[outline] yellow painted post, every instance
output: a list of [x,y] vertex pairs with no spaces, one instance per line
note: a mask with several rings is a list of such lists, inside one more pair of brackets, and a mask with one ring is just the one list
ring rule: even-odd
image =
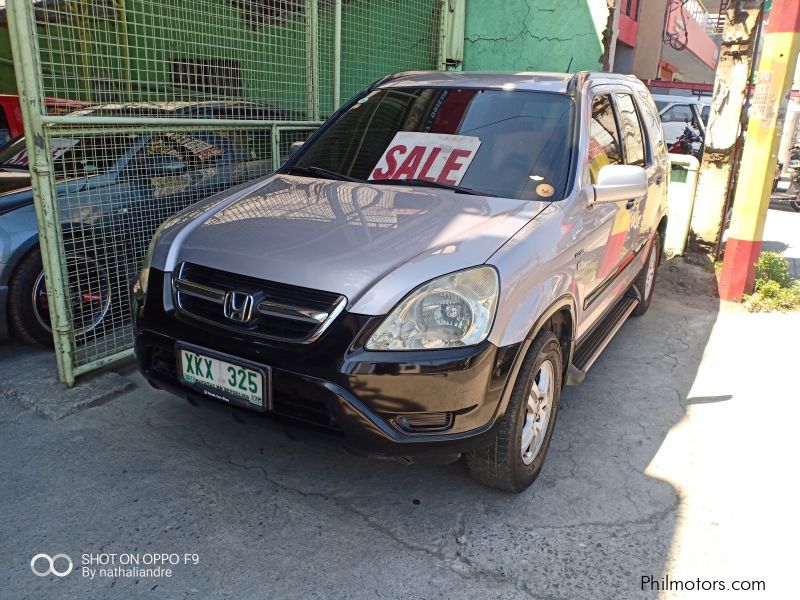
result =
[[755,93],[750,112],[750,118],[737,186],[734,198],[733,213],[720,280],[720,297],[726,300],[739,301],[745,293],[751,293],[754,285],[757,259],[760,255],[762,239],[777,157],[788,97],[800,50],[800,2],[796,0],[774,0],[767,27],[757,77]]

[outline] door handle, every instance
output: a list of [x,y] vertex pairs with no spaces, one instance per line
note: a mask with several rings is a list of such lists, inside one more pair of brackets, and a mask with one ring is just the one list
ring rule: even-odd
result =
[[663,176],[662,175],[658,175],[656,179],[656,184],[659,185],[661,184],[663,180]]

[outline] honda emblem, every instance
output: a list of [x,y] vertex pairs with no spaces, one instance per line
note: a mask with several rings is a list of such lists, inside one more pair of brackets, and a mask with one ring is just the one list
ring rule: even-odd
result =
[[223,309],[225,318],[244,323],[250,321],[253,315],[254,302],[254,298],[248,293],[232,291],[225,294]]

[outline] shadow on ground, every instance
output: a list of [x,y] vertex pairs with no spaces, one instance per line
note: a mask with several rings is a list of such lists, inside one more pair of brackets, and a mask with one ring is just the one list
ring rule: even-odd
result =
[[[0,513],[0,585],[14,598],[190,597],[195,598],[431,598],[642,598],[641,575],[661,577],[671,548],[681,500],[672,486],[647,474],[648,466],[671,428],[684,417],[687,403],[725,402],[726,397],[687,398],[718,309],[711,273],[677,259],[664,264],[650,313],[625,325],[580,387],[565,389],[553,443],[543,473],[531,489],[519,495],[500,493],[471,482],[462,463],[444,467],[407,466],[393,462],[359,458],[287,440],[276,426],[242,425],[226,407],[199,407],[149,388],[134,374],[138,389],[54,424],[7,400],[0,411],[2,446]],[[175,565],[172,578],[89,579],[76,572],[63,579],[33,577],[28,561],[37,552],[65,552],[76,558],[90,552],[167,552],[199,554],[200,565]]]

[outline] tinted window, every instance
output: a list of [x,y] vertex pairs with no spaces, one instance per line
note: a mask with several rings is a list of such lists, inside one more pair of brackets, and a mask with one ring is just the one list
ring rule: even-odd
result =
[[633,98],[627,94],[621,94],[617,96],[620,117],[623,143],[625,150],[625,158],[627,164],[645,167],[647,163],[647,155],[645,149],[644,137],[638,115],[634,103]]
[[[565,95],[537,92],[447,88],[394,88],[376,90],[356,103],[334,122],[330,124],[293,165],[303,167],[320,167],[361,179],[368,179],[398,132],[408,132],[467,136],[478,139],[480,144],[458,185],[504,197],[527,199],[563,197],[567,182],[572,135],[573,101]],[[404,164],[405,169],[398,168],[396,172],[415,172],[413,168]],[[409,177],[395,175],[387,178],[401,179]]]
[[710,107],[709,105],[705,105],[701,107],[701,118],[703,122],[707,125],[710,114]]
[[662,121],[667,122],[678,122],[683,123],[688,122],[692,122],[695,117],[690,105],[686,104],[680,104],[678,105],[674,105],[668,110],[662,114]]
[[604,94],[593,97],[592,104],[592,117],[590,129],[589,152],[589,164],[592,181],[596,181],[597,174],[602,167],[611,164],[620,164],[622,160],[619,134],[610,95]]

